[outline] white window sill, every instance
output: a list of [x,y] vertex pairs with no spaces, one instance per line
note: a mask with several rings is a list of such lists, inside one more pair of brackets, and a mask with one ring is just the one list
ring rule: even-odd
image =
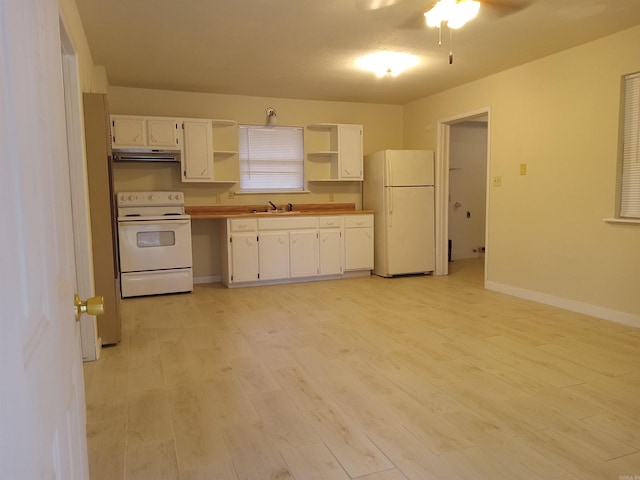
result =
[[237,191],[233,193],[236,195],[249,195],[264,194],[268,195],[283,194],[308,194],[312,192],[307,190],[302,191],[298,190],[292,191],[285,190],[279,191],[281,190],[258,191],[250,191],[247,190],[243,191]]
[[606,218],[602,220],[607,223],[616,224],[631,224],[640,225],[640,219],[617,218]]

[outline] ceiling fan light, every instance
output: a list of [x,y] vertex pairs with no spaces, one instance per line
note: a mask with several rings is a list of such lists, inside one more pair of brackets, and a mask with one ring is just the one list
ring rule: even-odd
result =
[[479,11],[480,3],[477,1],[468,0],[457,3],[455,8],[447,23],[447,27],[454,29],[460,28],[469,21],[476,17]]
[[429,11],[425,12],[426,22],[429,27],[440,27],[443,22],[447,22],[448,28],[456,29],[461,27],[476,16],[479,10],[480,2],[473,0],[439,0]]
[[456,0],[439,0],[431,9],[424,14],[426,18],[426,22],[429,27],[439,27],[443,21],[447,21],[456,5]]

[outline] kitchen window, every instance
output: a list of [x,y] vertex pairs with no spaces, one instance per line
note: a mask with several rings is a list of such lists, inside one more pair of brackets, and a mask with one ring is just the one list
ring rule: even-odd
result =
[[303,191],[304,185],[304,160],[303,127],[239,125],[240,192],[270,192]]
[[619,217],[640,220],[640,72],[625,76],[624,81],[623,154],[622,158],[620,188],[620,204]]

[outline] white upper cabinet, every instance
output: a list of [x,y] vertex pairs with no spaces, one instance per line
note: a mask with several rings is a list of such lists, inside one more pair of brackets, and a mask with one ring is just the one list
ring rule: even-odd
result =
[[[130,115],[111,115],[112,148],[121,149],[179,150],[181,154],[181,178],[183,182],[200,182],[232,184],[237,182],[239,177],[237,157],[237,122],[231,120],[136,116]],[[215,127],[218,133],[215,140],[212,132]],[[214,151],[214,139],[217,145]]]
[[192,119],[182,121],[184,141],[184,154],[182,157],[182,182],[210,182],[214,180],[214,166],[213,147],[212,124],[211,120]]
[[[325,136],[324,147],[306,152],[311,161],[328,162],[328,173],[321,177],[308,179],[313,182],[340,181],[361,181],[363,177],[363,125],[321,123],[308,125],[308,130]],[[314,146],[319,143],[311,141]]]
[[113,148],[131,147],[136,148],[143,148],[147,146],[147,134],[146,121],[144,117],[111,115],[112,143]]
[[337,130],[339,178],[342,179],[363,180],[363,127],[360,125],[338,125]]
[[111,115],[112,143],[113,148],[135,148],[166,149],[180,149],[179,120],[173,118],[155,117],[127,116],[125,115]]
[[179,122],[174,119],[152,119],[150,118],[146,120],[147,126],[147,141],[149,146],[159,148],[170,148],[174,149],[179,148]]

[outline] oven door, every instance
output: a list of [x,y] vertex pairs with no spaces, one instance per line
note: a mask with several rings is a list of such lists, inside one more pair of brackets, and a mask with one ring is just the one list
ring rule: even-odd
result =
[[121,272],[132,272],[186,268],[192,268],[191,227],[189,218],[178,220],[159,220],[147,221],[143,220],[118,222]]

